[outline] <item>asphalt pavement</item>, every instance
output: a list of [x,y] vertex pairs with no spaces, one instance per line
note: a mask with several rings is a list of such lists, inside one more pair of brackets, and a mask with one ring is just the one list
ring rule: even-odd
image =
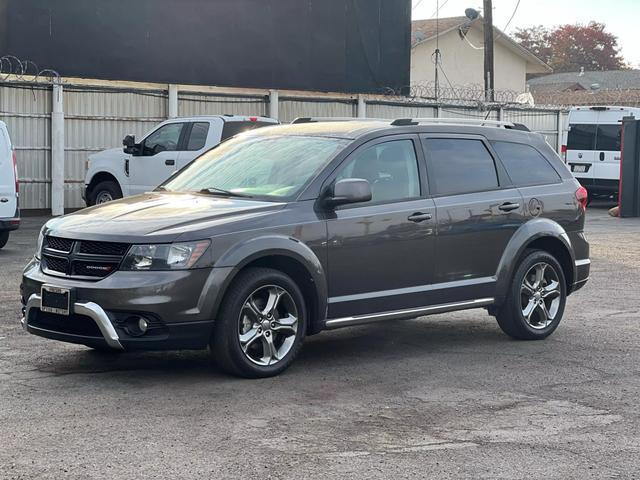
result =
[[0,254],[0,479],[129,479],[262,478],[383,479],[417,478],[564,479],[640,478],[640,219],[609,218],[603,205],[589,209],[586,233],[592,248],[591,282],[569,299],[564,318],[557,331],[544,342],[521,342],[508,339],[484,310],[473,310],[326,332],[308,339],[299,358],[282,376],[262,380],[240,380],[220,373],[204,351],[106,354],[25,334],[20,326],[19,282],[21,269],[32,254],[43,218],[27,218]]

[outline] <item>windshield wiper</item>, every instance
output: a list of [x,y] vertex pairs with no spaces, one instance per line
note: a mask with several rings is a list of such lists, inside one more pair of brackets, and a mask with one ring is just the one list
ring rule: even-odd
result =
[[228,196],[232,197],[251,198],[253,197],[247,194],[235,192],[216,187],[208,187],[200,190],[199,189],[199,193],[214,195]]

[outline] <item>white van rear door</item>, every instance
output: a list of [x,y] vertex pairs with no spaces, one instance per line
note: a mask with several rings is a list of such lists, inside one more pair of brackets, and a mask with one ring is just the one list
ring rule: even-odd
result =
[[579,179],[584,178],[593,179],[594,170],[593,165],[595,158],[595,148],[597,125],[597,115],[593,115],[589,122],[571,123],[572,119],[570,119],[569,130],[567,137],[567,151],[566,153],[567,163],[574,176]]
[[619,180],[620,170],[621,146],[621,123],[599,123],[596,138],[596,158],[594,162],[593,175],[593,179],[606,180]]
[[7,129],[4,123],[0,122],[0,218],[13,218],[17,209],[17,202],[16,181],[14,173],[13,153]]

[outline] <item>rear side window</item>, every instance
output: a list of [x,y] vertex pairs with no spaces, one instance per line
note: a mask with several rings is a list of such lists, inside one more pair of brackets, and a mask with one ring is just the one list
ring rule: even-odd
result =
[[596,143],[596,150],[613,151],[621,151],[621,125],[613,124],[601,124],[603,125],[598,125]]
[[231,137],[243,132],[266,126],[271,126],[275,124],[271,123],[263,122],[254,121],[256,122],[248,121],[225,121],[223,126],[221,140],[223,141]]
[[187,151],[194,151],[202,149],[205,146],[209,129],[209,122],[194,122],[192,126],[187,146]]
[[568,133],[567,142],[567,150],[594,150],[595,146],[596,128],[596,124],[572,124]]
[[529,145],[509,142],[491,142],[494,148],[507,171],[508,175],[516,186],[542,185],[561,182],[561,178],[555,170],[541,153]]
[[470,139],[426,139],[425,144],[429,161],[429,173],[435,184],[435,193],[441,195],[461,194],[494,189],[498,188],[499,184],[495,165],[492,157],[482,141]]

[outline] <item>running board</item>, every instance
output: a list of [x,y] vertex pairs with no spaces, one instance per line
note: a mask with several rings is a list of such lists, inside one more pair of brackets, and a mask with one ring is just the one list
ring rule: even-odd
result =
[[347,317],[326,320],[325,325],[326,329],[333,329],[393,319],[407,319],[430,314],[443,313],[452,311],[476,308],[490,305],[494,303],[495,298],[485,298],[466,301],[456,302],[425,307],[421,307],[380,313],[369,314]]

